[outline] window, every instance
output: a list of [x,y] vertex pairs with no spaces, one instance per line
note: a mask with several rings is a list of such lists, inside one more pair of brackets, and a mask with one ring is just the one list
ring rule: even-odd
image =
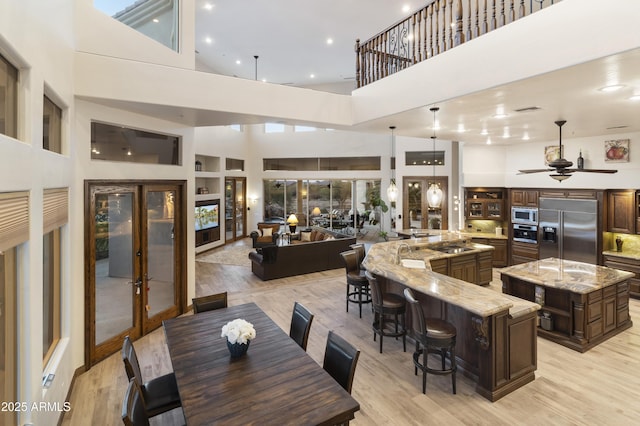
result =
[[313,132],[317,130],[315,127],[305,126],[295,125],[294,128],[294,132]]
[[445,151],[407,151],[405,154],[405,165],[410,166],[423,166],[427,165],[431,166],[434,165],[434,160],[436,165],[440,166],[444,165],[445,155]]
[[267,158],[263,159],[263,167],[264,171],[308,171],[331,170],[346,171],[359,170],[380,170],[381,161],[380,157],[328,157],[324,158]]
[[285,125],[281,123],[265,123],[265,133],[283,133],[285,129]]
[[244,160],[230,158],[226,158],[226,171],[244,171]]
[[104,13],[173,50],[178,52],[178,13],[179,9],[178,4],[178,0],[152,0],[138,1],[134,0],[124,1],[102,0],[94,0],[94,7]]
[[99,160],[157,164],[179,165],[180,155],[180,137],[168,135],[101,123],[93,122],[91,126],[91,160]]
[[62,117],[62,109],[59,107],[45,95],[44,97],[43,118],[43,149],[49,150],[58,153],[62,153],[61,143],[62,135],[61,127]]
[[9,63],[4,57],[0,56],[0,133],[4,134],[10,137],[17,138],[17,96],[18,70]]
[[53,352],[60,337],[60,230],[56,229],[44,235],[43,240],[43,363],[45,366]]

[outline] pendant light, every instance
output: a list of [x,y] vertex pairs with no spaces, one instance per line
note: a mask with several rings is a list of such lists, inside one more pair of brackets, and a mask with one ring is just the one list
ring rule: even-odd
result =
[[395,141],[394,132],[395,126],[390,126],[391,134],[391,148],[392,146],[390,163],[391,169],[391,179],[389,187],[387,189],[387,197],[390,202],[397,202],[398,190],[395,180]]
[[439,107],[433,107],[429,110],[433,112],[433,134],[431,138],[433,142],[433,181],[430,185],[427,191],[427,199],[429,207],[436,208],[440,207],[443,197],[443,193],[439,185],[436,181],[435,165],[436,161],[435,157],[436,157],[435,145],[436,139],[435,131],[436,123],[436,113],[439,109]]

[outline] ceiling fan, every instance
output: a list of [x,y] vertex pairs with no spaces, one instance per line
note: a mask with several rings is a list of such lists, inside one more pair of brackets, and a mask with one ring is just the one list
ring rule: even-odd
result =
[[559,128],[559,154],[560,158],[553,160],[548,163],[549,168],[539,169],[533,169],[519,170],[519,174],[527,174],[554,171],[556,172],[550,175],[554,180],[562,181],[569,178],[573,172],[607,173],[610,174],[617,173],[617,170],[609,169],[595,169],[575,168],[571,168],[574,163],[563,158],[562,137],[562,127],[566,122],[566,120],[559,120],[554,122]]

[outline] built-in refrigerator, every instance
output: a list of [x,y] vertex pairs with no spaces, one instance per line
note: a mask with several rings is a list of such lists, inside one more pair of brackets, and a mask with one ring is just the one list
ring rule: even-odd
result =
[[598,243],[597,233],[598,209],[597,200],[588,200],[539,198],[539,258],[543,259],[551,257],[588,263],[597,265],[598,257],[597,251]]

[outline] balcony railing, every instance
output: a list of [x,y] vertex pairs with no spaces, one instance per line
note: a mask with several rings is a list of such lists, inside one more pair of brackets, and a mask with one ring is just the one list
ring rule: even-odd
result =
[[363,43],[356,39],[356,77],[357,87],[361,87],[444,52],[460,44],[473,39],[561,1],[562,0],[431,0],[429,4]]

